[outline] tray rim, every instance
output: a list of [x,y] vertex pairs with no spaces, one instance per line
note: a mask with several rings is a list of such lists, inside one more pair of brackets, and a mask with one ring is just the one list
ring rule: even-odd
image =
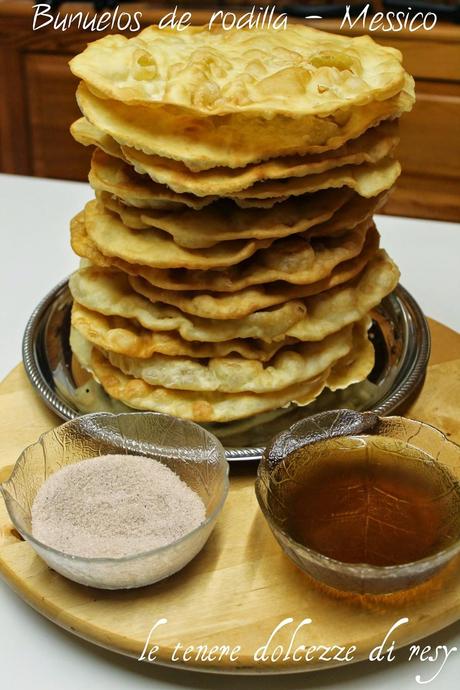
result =
[[[388,391],[379,404],[369,409],[377,414],[384,416],[389,414],[406,402],[422,383],[427,369],[431,348],[431,337],[427,321],[418,303],[402,285],[398,284],[391,294],[398,301],[406,328],[412,327],[420,336],[420,341],[410,370],[403,382],[395,388]],[[68,289],[69,275],[51,289],[39,302],[28,319],[24,332],[22,343],[22,359],[27,376],[33,387],[48,407],[62,419],[69,420],[80,416],[75,410],[60,399],[50,387],[41,370],[36,353],[35,343],[44,315],[64,290]],[[260,461],[265,447],[258,446],[248,447],[225,448],[226,458],[231,461]]]

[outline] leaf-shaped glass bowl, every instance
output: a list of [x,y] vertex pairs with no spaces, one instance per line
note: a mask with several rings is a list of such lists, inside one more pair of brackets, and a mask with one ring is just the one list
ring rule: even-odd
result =
[[[85,415],[70,421],[42,435],[38,442],[26,448],[17,461],[10,477],[1,487],[11,521],[17,530],[49,567],[70,579],[85,585],[107,589],[117,589],[139,587],[159,581],[182,569],[203,547],[211,532],[228,493],[228,465],[222,445],[212,434],[195,424],[160,413],[135,412],[121,414],[99,413]],[[43,543],[32,536],[31,521],[31,508],[36,494],[47,478],[62,467],[104,454],[122,454],[141,455],[160,461],[171,469],[199,495],[204,502],[207,517],[203,523],[182,538],[168,545],[146,552],[120,558],[85,558],[66,554]]]
[[[266,450],[258,469],[256,488],[257,499],[274,535],[285,552],[301,569],[316,579],[336,589],[362,593],[383,594],[412,587],[430,578],[460,552],[460,446],[447,440],[443,433],[429,425],[401,417],[382,418],[370,412],[360,413],[349,410],[337,410],[316,415],[301,421],[277,436]],[[370,482],[374,481],[376,465],[383,460],[381,453],[389,449],[390,459],[396,471],[423,473],[425,482],[432,473],[438,478],[431,507],[442,512],[443,518],[439,526],[441,547],[433,549],[429,556],[396,565],[371,565],[367,563],[345,562],[329,556],[293,538],[292,520],[293,496],[298,489],[326,458],[335,457],[341,463],[351,463],[353,444],[364,444],[364,469]],[[364,517],[352,501],[351,510],[342,513],[337,503],[336,493],[324,494],[333,506],[330,524],[338,519],[346,521],[352,519],[358,527],[357,532],[343,530],[350,540],[359,539],[361,534],[368,534],[366,529],[359,530],[359,520]],[[395,525],[379,521],[377,526],[389,543],[398,533]],[[321,538],[330,540],[325,523],[321,523]],[[417,522],[412,538],[424,527]],[[385,495],[384,500],[398,500],[397,495]],[[338,545],[345,552],[349,547],[343,540]],[[407,474],[410,481],[416,481],[416,474]],[[322,482],[321,491],[331,483]],[[356,488],[344,486],[346,491]],[[324,552],[331,546],[327,543]]]

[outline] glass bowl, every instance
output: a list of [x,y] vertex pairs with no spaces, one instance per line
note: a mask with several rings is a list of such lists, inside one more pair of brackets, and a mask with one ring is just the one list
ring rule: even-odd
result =
[[[121,414],[99,413],[86,415],[70,421],[42,435],[38,441],[24,450],[15,465],[11,476],[1,487],[8,512],[14,527],[49,566],[62,575],[81,584],[104,589],[120,589],[144,586],[162,580],[183,568],[204,547],[228,494],[228,465],[223,447],[213,435],[196,424],[158,413],[134,412]],[[37,492],[48,477],[61,468],[80,461],[105,454],[125,454],[146,456],[158,460],[170,468],[200,496],[206,508],[206,519],[202,524],[175,542],[149,551],[121,558],[85,558],[66,554],[39,541],[31,535],[31,508]]]
[[[460,552],[460,447],[446,438],[442,432],[427,424],[400,417],[381,418],[371,412],[359,413],[347,409],[322,413],[300,421],[273,439],[259,465],[256,483],[256,495],[263,513],[275,537],[287,555],[305,572],[328,586],[344,591],[374,594],[385,594],[413,587],[430,578]],[[435,523],[439,532],[432,541],[433,547],[426,557],[414,558],[395,564],[371,564],[344,557],[331,557],[331,545],[335,539],[335,553],[349,551],[372,534],[359,521],[370,515],[368,502],[356,503],[356,494],[347,493],[357,487],[345,484],[343,493],[337,489],[341,476],[348,477],[347,463],[356,462],[357,447],[363,459],[359,471],[364,473],[364,496],[370,487],[368,501],[377,484],[371,486],[384,461],[392,463],[395,491],[384,494],[384,501],[392,501],[392,516],[401,516],[404,509],[400,478],[405,471],[407,485],[412,492],[419,481],[432,482],[433,496],[418,506],[443,516],[430,524],[430,513],[419,513],[425,520],[399,525],[409,533],[406,543],[410,546],[429,532],[425,527]],[[392,550],[399,549],[395,522],[376,521],[373,534],[385,540]],[[317,541],[300,538],[293,516],[296,509],[297,516],[309,514],[309,524],[315,527]],[[313,472],[319,473],[318,489],[311,493],[309,505],[297,498],[308,481],[313,482]],[[315,516],[326,502],[331,502],[332,508],[325,521],[315,525]],[[332,467],[340,468],[328,481],[326,471]],[[337,495],[348,501],[348,513],[338,501]],[[327,465],[333,456],[340,464]]]

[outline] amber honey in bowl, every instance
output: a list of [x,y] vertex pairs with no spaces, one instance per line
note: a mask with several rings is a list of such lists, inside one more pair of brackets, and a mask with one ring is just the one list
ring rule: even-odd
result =
[[297,542],[323,555],[345,563],[379,566],[395,566],[427,558],[447,548],[460,538],[460,487],[452,474],[420,449],[399,440],[376,436],[353,436],[316,443],[313,457],[309,446],[294,451],[292,458],[288,458],[285,466],[295,467],[295,472],[290,472],[278,483],[274,498],[278,505],[283,504],[283,529]]

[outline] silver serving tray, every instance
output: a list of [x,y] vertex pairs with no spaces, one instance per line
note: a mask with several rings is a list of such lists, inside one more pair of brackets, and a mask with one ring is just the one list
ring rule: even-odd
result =
[[[303,417],[328,409],[349,408],[357,410],[372,410],[380,415],[393,413],[407,405],[423,383],[430,352],[430,335],[427,323],[421,309],[409,293],[401,285],[372,313],[373,323],[370,334],[376,353],[375,365],[367,380],[336,392],[324,391],[316,401],[304,407],[291,406],[273,412],[261,414],[242,421],[203,425],[219,437],[223,443],[229,460],[259,460],[269,439]],[[23,338],[23,360],[26,372],[32,384],[47,405],[62,418],[67,420],[88,412],[101,411],[131,411],[126,406],[108,397],[100,385],[93,381],[77,388],[72,373],[69,340],[71,298],[67,279],[56,286],[38,305],[29,319]]]

